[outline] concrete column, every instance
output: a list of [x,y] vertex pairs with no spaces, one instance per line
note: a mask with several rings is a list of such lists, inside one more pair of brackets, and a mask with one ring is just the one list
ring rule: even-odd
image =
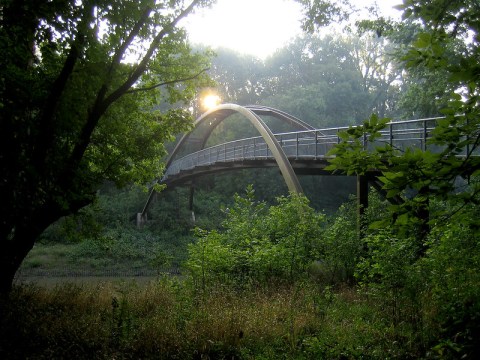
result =
[[366,175],[357,175],[357,231],[360,238],[363,238],[365,235],[365,229],[363,223],[364,216],[365,212],[368,207],[368,179]]
[[143,226],[146,222],[147,218],[146,214],[142,216],[142,213],[137,213],[136,222],[137,228],[142,228]]
[[195,220],[194,205],[194,193],[195,189],[193,184],[192,183],[190,187],[189,204],[189,209],[191,213],[191,219],[193,224],[195,224]]

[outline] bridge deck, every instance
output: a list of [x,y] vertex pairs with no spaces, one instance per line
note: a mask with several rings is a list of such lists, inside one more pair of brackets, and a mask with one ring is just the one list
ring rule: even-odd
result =
[[[264,139],[261,136],[237,140],[209,147],[174,160],[166,170],[162,182],[167,184],[180,183],[198,175],[240,168],[265,167],[278,166]],[[340,140],[338,133],[348,128],[342,127],[275,134],[276,139],[290,162],[296,173],[315,174],[326,173],[324,169],[328,162],[328,153]],[[363,138],[363,144],[365,148],[373,148],[377,146],[388,144],[400,150],[408,148],[418,148],[424,150],[439,150],[427,144],[438,118],[393,122],[389,123],[386,129],[381,132],[381,137],[373,143],[369,143]]]
[[[297,118],[278,110],[262,106],[249,106],[243,107],[233,104],[224,104],[202,115],[195,123],[195,128],[206,125],[200,137],[189,137],[193,133],[186,134],[179,142],[168,159],[165,173],[160,182],[172,186],[187,182],[200,175],[235,169],[267,167],[279,167],[291,192],[292,187],[301,192],[296,174],[330,174],[324,169],[328,165],[329,151],[342,140],[338,133],[348,128],[340,127],[321,129],[315,129]],[[415,148],[425,151],[439,152],[443,149],[427,143],[441,117],[415,120],[390,122],[373,143],[367,141],[367,134],[360,140],[365,150],[388,144],[398,151]],[[209,147],[203,148],[214,127],[235,112],[244,116],[252,123],[262,136],[241,139]],[[288,133],[272,134],[259,115],[273,116],[302,130]],[[201,149],[177,159],[180,148],[186,149],[187,140]],[[146,213],[154,194],[152,191],[142,212],[136,215],[138,224],[146,221]],[[469,151],[467,146],[465,154]]]
[[[273,157],[265,158],[245,159],[241,160],[221,161],[206,165],[199,165],[192,168],[181,170],[173,176],[167,177],[161,181],[167,185],[179,185],[190,181],[199,176],[215,173],[239,169],[258,168],[278,167],[276,161]],[[296,174],[301,175],[331,175],[331,172],[324,169],[328,164],[328,157],[319,157],[315,159],[311,158],[307,158],[297,159],[292,156],[289,160]]]

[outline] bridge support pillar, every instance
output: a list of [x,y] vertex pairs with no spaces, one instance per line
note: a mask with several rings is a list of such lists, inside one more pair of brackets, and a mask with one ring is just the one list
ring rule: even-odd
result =
[[191,219],[193,224],[195,224],[195,220],[194,205],[194,195],[195,189],[193,183],[190,187],[189,204],[189,209],[191,213]]
[[137,229],[138,228],[142,228],[144,224],[145,224],[147,220],[147,217],[146,212],[143,216],[142,213],[137,213],[136,220]]
[[368,177],[365,175],[357,175],[357,232],[360,238],[363,238],[365,235],[365,229],[364,218],[365,212],[368,207]]

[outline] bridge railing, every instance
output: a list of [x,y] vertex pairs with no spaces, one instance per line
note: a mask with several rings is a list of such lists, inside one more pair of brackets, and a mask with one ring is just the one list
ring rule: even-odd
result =
[[[260,136],[228,142],[203,149],[185,156],[172,162],[166,171],[163,180],[175,175],[181,171],[190,170],[197,167],[208,166],[218,163],[234,162],[246,160],[274,159],[264,139]],[[364,149],[373,149],[378,146],[388,144],[399,150],[404,150],[408,148],[418,148],[422,150],[440,151],[441,149],[427,143],[436,124],[440,118],[430,118],[426,119],[391,122],[381,132],[381,136],[373,143],[369,143],[366,135],[363,140]],[[336,144],[340,143],[339,132],[348,129],[347,127],[332,128],[275,134],[276,139],[289,159],[318,159],[325,158],[328,152]]]

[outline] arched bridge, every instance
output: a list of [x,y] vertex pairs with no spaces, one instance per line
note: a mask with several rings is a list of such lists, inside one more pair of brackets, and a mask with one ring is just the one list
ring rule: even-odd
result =
[[[328,152],[335,144],[340,143],[339,132],[348,128],[344,127],[317,129],[297,118],[282,111],[264,106],[241,106],[233,104],[222,104],[203,114],[194,124],[194,129],[181,138],[167,160],[165,173],[160,182],[172,187],[204,174],[241,168],[277,166],[282,174],[290,192],[302,193],[302,189],[296,174],[326,174],[324,169],[328,162]],[[364,146],[373,147],[383,143],[388,143],[397,148],[417,147],[426,150],[428,137],[435,126],[438,117],[416,120],[390,122],[375,143],[369,145],[364,139]],[[232,141],[213,146],[207,146],[207,141],[215,128],[226,119],[235,114],[239,114],[248,119],[258,132],[259,136]],[[273,117],[290,126],[295,131],[273,134],[262,118],[266,116]],[[137,222],[143,222],[154,192],[152,192],[142,212],[137,215]]]

